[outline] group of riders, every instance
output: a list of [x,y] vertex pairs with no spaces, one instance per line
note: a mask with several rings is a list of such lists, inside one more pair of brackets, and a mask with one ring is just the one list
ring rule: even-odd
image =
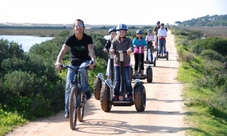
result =
[[[143,74],[144,66],[144,50],[147,50],[146,58],[146,62],[152,63],[153,59],[153,50],[158,51],[158,54],[166,55],[166,47],[165,42],[166,44],[167,29],[165,28],[163,22],[161,25],[159,20],[153,30],[149,29],[147,30],[147,34],[145,38],[143,36],[143,31],[140,29],[136,31],[136,36],[132,41],[127,35],[128,26],[124,24],[120,24],[116,27],[110,28],[108,32],[109,32],[110,38],[106,43],[104,47],[103,51],[114,55],[114,70],[115,84],[113,100],[122,100],[123,97],[120,91],[119,93],[120,83],[120,54],[115,52],[119,50],[126,51],[124,54],[124,60],[123,64],[124,68],[124,81],[126,89],[128,92],[128,96],[127,94],[128,99],[132,99],[132,88],[130,76],[130,67],[131,69],[130,60],[131,62],[130,55],[132,53],[134,53],[135,64],[134,69],[136,74],[138,73],[138,69],[142,70]],[[61,70],[61,62],[64,56],[69,49],[70,51],[70,64],[68,65],[75,66],[79,66],[84,63],[92,62],[90,66],[92,69],[96,64],[95,53],[94,49],[93,40],[90,36],[84,33],[85,27],[83,20],[77,18],[73,24],[73,28],[74,34],[68,37],[65,41],[59,53],[56,61],[55,66],[58,70]],[[68,118],[69,116],[69,102],[70,84],[75,74],[72,70],[68,69],[66,78],[65,99],[65,117]],[[86,70],[82,70],[83,85],[81,90],[85,92],[87,100],[91,98],[91,93],[89,89],[88,80],[88,74]],[[109,80],[111,75],[110,72],[110,62],[108,58],[108,62],[106,71],[106,75]],[[162,45],[164,48],[164,52],[161,51],[159,43],[165,43]],[[138,53],[142,53],[142,57],[138,57]],[[141,61],[143,63],[137,63]],[[147,55],[150,54],[150,56]]]

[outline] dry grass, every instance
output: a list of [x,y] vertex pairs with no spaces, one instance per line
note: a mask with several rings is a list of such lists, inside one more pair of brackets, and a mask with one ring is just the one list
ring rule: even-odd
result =
[[197,27],[183,26],[185,27],[180,27],[181,29],[193,31],[201,31],[203,33],[204,37],[211,37],[216,36],[224,38],[227,38],[227,27],[222,26],[208,27],[204,26],[206,27]]

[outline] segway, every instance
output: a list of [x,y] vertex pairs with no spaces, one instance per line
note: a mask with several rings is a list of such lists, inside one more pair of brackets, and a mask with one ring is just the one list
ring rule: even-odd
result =
[[[142,71],[139,66],[139,72],[137,75],[135,71],[134,74],[132,77],[134,79],[147,79],[147,82],[150,83],[152,82],[153,78],[153,71],[151,67],[151,64],[146,64],[146,74],[140,72]],[[141,57],[141,53],[142,47],[137,47],[139,48],[139,52],[138,56],[139,64],[143,63],[141,61],[140,63]],[[155,59],[156,60],[156,56]],[[154,62],[156,63],[156,61]]]
[[[151,62],[151,58],[150,55],[151,57],[150,53],[152,53],[148,50],[147,49],[148,61],[143,62],[146,64],[153,64],[154,68],[156,65],[156,56],[153,55],[153,60]],[[154,49],[151,51],[154,52]]]
[[101,107],[104,112],[108,112],[111,110],[112,106],[112,105],[117,106],[131,106],[135,104],[135,107],[138,112],[141,112],[145,110],[146,104],[146,91],[144,85],[143,87],[143,82],[139,82],[141,81],[138,79],[135,80],[135,83],[132,89],[132,96],[133,96],[132,100],[127,98],[127,90],[124,89],[124,84],[123,80],[124,76],[124,56],[123,54],[127,52],[125,51],[115,51],[115,52],[120,54],[120,88],[119,92],[122,94],[123,94],[124,99],[122,100],[114,100],[112,99],[114,94],[114,87],[112,83],[108,83],[106,79],[104,83],[103,84],[103,88],[102,86],[100,97],[100,101]]
[[[160,58],[166,58],[167,61],[169,57],[169,54],[167,50],[165,55],[164,52],[164,40],[160,40],[160,44],[159,42],[160,46],[160,47],[157,52],[157,61],[159,57]],[[159,54],[159,50],[161,50],[161,54]]]
[[100,100],[100,97],[101,89],[104,83],[104,87],[106,83],[108,87],[113,86],[114,80],[114,63],[113,65],[114,61],[113,63],[114,55],[110,53],[109,53],[110,55],[110,59],[109,57],[110,61],[110,70],[111,74],[110,78],[111,77],[110,79],[106,79],[106,81],[102,73],[98,73],[94,82],[94,86],[93,89],[94,87],[93,93],[94,91],[94,96],[96,100]]

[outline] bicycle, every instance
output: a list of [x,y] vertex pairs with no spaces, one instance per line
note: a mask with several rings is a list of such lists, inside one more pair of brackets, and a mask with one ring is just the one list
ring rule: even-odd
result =
[[78,118],[78,121],[82,122],[84,117],[84,112],[86,101],[86,94],[81,89],[82,84],[81,81],[81,75],[80,70],[81,68],[85,68],[87,71],[90,67],[90,65],[92,62],[86,65],[83,65],[75,67],[69,66],[65,66],[63,65],[61,66],[63,70],[68,68],[72,69],[75,73],[74,80],[72,81],[71,82],[69,100],[69,115],[70,127],[73,131],[76,127],[77,121]]

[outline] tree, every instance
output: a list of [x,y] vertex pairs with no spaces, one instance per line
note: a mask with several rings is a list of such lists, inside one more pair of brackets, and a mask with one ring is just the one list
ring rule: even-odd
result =
[[180,25],[182,23],[180,21],[176,21],[175,24]]

